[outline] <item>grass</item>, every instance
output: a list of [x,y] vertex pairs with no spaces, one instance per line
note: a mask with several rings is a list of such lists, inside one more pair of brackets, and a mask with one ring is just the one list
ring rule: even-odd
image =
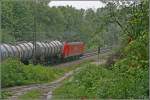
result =
[[[82,68],[79,72],[75,72],[75,73],[69,80],[65,81],[63,85],[55,90],[53,92],[53,99],[102,99],[100,98],[107,99],[123,99],[121,98],[128,99],[147,99],[148,97],[148,71],[146,70],[134,68],[128,68],[130,69],[126,71],[128,72],[119,72],[117,68],[110,70],[107,69],[102,66],[98,66],[93,64],[87,63],[86,64],[82,64]],[[126,69],[124,68],[123,68],[124,70]]]
[[24,94],[19,97],[19,100],[38,100],[42,94],[42,92],[40,90],[36,89],[37,90],[32,90],[27,92],[27,93]]
[[37,83],[51,82],[52,81],[63,75],[65,72],[65,71],[61,69],[61,70],[50,67],[46,67],[39,65],[33,66],[35,65],[29,64],[31,65],[25,65],[20,62],[20,61],[12,59],[10,59],[6,60],[6,61],[2,63],[1,67],[2,73],[1,75],[2,79],[2,88],[7,87],[9,87],[23,85]]
[[[77,65],[80,65],[89,61],[90,60],[84,61],[81,64],[68,66],[66,67],[59,67],[46,66],[46,67],[41,65],[37,65],[35,66],[31,64],[30,65],[26,65],[22,64],[19,60],[10,58],[3,62],[1,66],[2,72],[2,89],[8,87],[18,86],[23,85],[33,84],[40,83],[44,83],[51,82],[59,78],[60,77],[62,77],[65,73],[75,69],[80,66]],[[8,97],[12,95],[12,94],[6,91],[3,91],[1,94],[3,99]]]
[[12,96],[12,93],[11,93],[7,91],[1,91],[1,94],[0,99],[5,99],[10,96]]
[[78,66],[75,65],[66,67],[61,67],[57,68],[50,66],[45,66],[47,67],[40,65],[35,65],[29,64],[31,65],[26,65],[22,64],[19,60],[15,59],[8,59],[2,63],[1,67],[2,73],[1,72],[2,82],[2,88],[15,86],[31,84],[38,83],[43,83],[50,82],[64,75],[65,73],[78,67]]

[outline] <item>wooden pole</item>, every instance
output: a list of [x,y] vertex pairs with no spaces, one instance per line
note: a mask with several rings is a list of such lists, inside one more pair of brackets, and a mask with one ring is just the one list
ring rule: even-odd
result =
[[[34,64],[38,63],[36,61],[36,3],[34,6],[34,26],[33,39],[33,64]],[[36,0],[35,0],[35,4],[36,2]],[[34,4],[34,3],[33,2],[33,4]]]
[[98,47],[98,64],[100,64],[100,44]]

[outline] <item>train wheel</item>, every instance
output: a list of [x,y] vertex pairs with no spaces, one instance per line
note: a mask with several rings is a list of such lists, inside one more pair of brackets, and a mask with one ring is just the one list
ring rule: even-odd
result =
[[26,65],[29,65],[29,61],[27,60],[21,60],[22,63]]

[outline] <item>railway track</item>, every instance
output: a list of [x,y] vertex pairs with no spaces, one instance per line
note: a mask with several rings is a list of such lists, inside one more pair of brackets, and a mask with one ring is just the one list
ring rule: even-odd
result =
[[[94,50],[90,52],[85,52],[82,57],[79,58],[84,58],[97,55],[98,54],[98,50]],[[112,45],[111,47],[104,48],[100,48],[100,54],[102,54],[108,52],[112,49]]]

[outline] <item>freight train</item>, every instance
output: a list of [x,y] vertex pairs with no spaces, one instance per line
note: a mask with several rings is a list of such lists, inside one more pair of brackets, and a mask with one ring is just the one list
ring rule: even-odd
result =
[[19,43],[14,45],[10,44],[4,44],[6,43],[0,44],[0,48],[1,61],[5,60],[7,58],[12,57],[19,58],[23,63],[28,64],[29,64],[30,61],[33,61],[33,57],[36,63],[40,63],[47,64],[51,63],[52,64],[66,61],[67,60],[78,58],[82,55],[84,51],[85,45],[83,42],[61,42],[57,40],[49,42],[36,42],[34,47],[33,42],[27,42]]

